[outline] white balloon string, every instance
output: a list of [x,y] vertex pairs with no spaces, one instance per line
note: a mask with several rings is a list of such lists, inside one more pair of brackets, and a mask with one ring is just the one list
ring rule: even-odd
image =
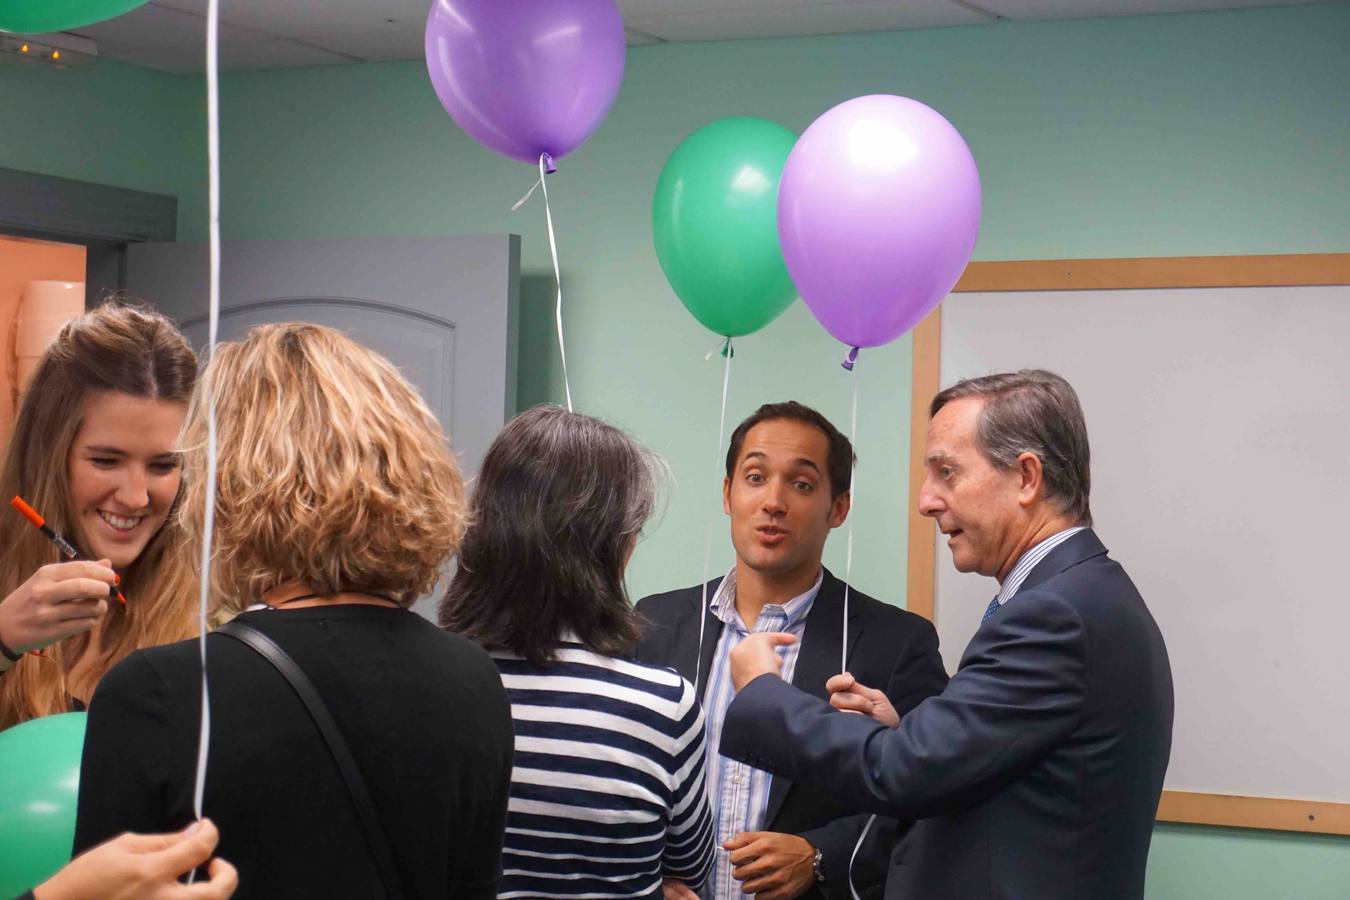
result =
[[858,838],[850,858],[847,876],[848,886],[852,900],[861,900],[857,890],[852,880],[852,871],[857,856],[870,828],[877,818],[877,814],[872,814],[867,820]]
[[[204,489],[205,511],[201,553],[198,621],[201,664],[201,704],[200,727],[193,800],[194,813],[197,819],[203,818],[203,803],[210,735],[210,713],[207,671],[207,632],[217,473],[217,446],[215,401],[211,386],[212,377],[208,366],[200,389],[207,402],[207,469]],[[209,278],[209,317],[207,359],[214,353],[218,335],[220,292],[218,63],[218,0],[209,0],[207,18],[206,59],[207,107]]]
[[511,208],[511,212],[515,212],[529,200],[543,182],[542,178],[537,181],[534,184],[525,195],[518,200]]
[[849,598],[851,572],[853,556],[854,521],[856,508],[854,504],[858,495],[855,489],[856,481],[855,471],[856,467],[857,416],[859,387],[859,379],[856,372],[852,374],[853,387],[851,411],[850,440],[855,449],[850,464],[850,508],[847,522],[846,555],[844,587],[841,662],[840,672],[847,672],[848,642]]
[[[694,684],[695,695],[698,696],[700,674],[708,608],[708,585],[710,572],[711,550],[716,518],[709,522],[706,538],[702,585],[702,601],[698,616],[699,626],[699,638],[694,670],[695,675]],[[725,358],[718,437],[714,459],[714,471],[721,472],[720,467],[723,451],[722,445],[725,438],[725,428],[730,369],[734,351],[732,339],[728,337],[722,345],[722,352]]]
[[[545,207],[548,236],[557,290],[555,310],[556,327],[561,360],[567,408],[569,412],[573,411],[573,406],[566,360],[562,312],[562,295],[560,270],[555,235],[545,178],[547,173],[546,164],[550,161],[547,154],[541,154],[539,161],[540,176],[538,185],[542,190]],[[528,193],[524,199],[528,199]]]

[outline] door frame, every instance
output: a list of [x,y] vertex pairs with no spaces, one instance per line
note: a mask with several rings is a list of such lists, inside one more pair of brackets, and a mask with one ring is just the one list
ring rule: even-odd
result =
[[135,242],[176,240],[178,197],[0,167],[0,234],[80,245],[86,247],[86,307],[97,305],[108,293],[124,290],[126,283],[126,245]]

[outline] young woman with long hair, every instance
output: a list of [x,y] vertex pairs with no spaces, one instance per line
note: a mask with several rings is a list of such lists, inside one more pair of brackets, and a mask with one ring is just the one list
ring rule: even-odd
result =
[[[197,371],[195,354],[171,321],[156,312],[116,303],[99,307],[67,324],[41,360],[26,391],[0,473],[0,611],[0,729],[37,717],[84,707],[105,671],[134,649],[183,639],[194,632],[195,582],[186,559],[183,535],[170,516],[180,492],[181,474],[176,445]],[[86,561],[65,562],[46,537],[7,504],[15,495],[23,498],[80,551]],[[126,599],[125,605],[109,595],[113,583]]]
[[[240,871],[239,897],[390,897],[495,898],[512,754],[510,706],[491,658],[469,640],[442,631],[408,608],[432,590],[464,531],[466,516],[461,477],[440,425],[415,390],[389,361],[330,328],[298,323],[258,326],[243,340],[217,345],[190,410],[182,444],[187,482],[180,517],[190,544],[201,545],[207,501],[205,478],[208,389],[216,407],[218,460],[211,585],[223,608],[239,616],[207,640],[211,727],[203,808],[224,834],[219,851]],[[191,822],[201,694],[199,645],[189,641],[133,653],[105,676],[91,704],[82,764],[75,841],[77,852],[126,831],[164,832]],[[295,691],[265,657],[236,637],[241,631],[272,640],[307,678],[341,735],[370,800],[354,803],[324,735]],[[363,829],[359,810],[367,809],[378,828]]]

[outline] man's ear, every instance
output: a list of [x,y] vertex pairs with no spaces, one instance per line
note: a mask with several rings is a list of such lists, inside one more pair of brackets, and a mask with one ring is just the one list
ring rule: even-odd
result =
[[1042,461],[1034,453],[1024,452],[1018,457],[1015,465],[1018,477],[1018,504],[1024,507],[1030,506],[1044,497],[1044,477]]
[[723,506],[724,514],[730,515],[731,511],[730,505],[731,491],[731,479],[729,476],[724,478],[723,485]]
[[830,528],[837,528],[845,522],[851,509],[851,491],[847,491],[834,498],[831,505],[828,522]]

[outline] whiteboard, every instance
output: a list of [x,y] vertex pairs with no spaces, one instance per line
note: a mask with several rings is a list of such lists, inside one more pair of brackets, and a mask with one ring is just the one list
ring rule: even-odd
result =
[[[941,307],[941,381],[1035,366],[1062,374],[1078,391],[1086,416],[1092,453],[1091,503],[1097,534],[1136,583],[1168,643],[1176,696],[1173,748],[1165,786],[1167,790],[1350,803],[1350,661],[1350,310],[1350,286],[1020,292],[953,294]],[[935,618],[947,667],[953,672],[997,584],[990,579],[956,572],[938,535]]]

